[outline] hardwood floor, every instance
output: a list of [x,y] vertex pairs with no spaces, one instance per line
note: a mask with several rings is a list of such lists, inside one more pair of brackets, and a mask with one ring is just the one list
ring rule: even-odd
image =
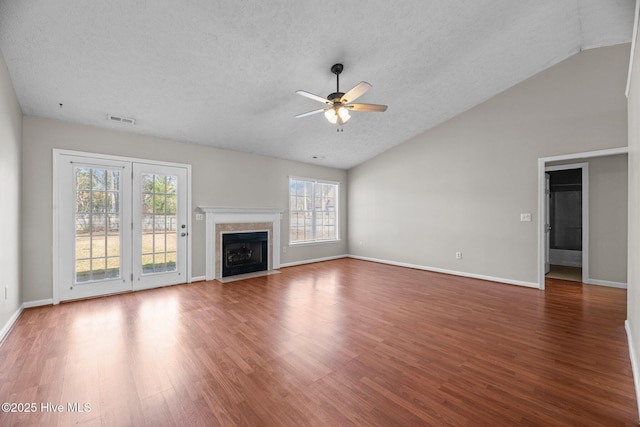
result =
[[[0,425],[53,425],[158,426],[169,425],[328,426],[505,425],[568,425],[593,426],[637,425],[638,415],[624,325],[626,306],[626,290],[547,280],[547,290],[543,291],[349,259],[343,259],[282,269],[282,273],[228,284],[204,282],[25,310],[0,349],[0,402],[36,403],[36,413],[0,413]],[[69,412],[67,403],[90,404],[90,412]],[[54,412],[46,404],[63,405],[63,412]]]
[[578,267],[574,267],[557,265],[550,265],[550,271],[546,274],[546,278],[558,279],[562,280],[578,282],[582,283],[582,268]]

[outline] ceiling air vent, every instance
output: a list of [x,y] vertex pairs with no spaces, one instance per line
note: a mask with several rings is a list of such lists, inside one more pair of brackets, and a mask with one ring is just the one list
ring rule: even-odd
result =
[[135,123],[135,119],[112,115],[108,114],[107,116],[107,120],[114,122],[122,123],[125,124],[134,125]]

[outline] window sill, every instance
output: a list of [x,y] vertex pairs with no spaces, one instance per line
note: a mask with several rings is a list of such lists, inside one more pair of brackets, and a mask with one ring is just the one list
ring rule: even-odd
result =
[[307,246],[318,245],[331,244],[338,243],[342,240],[340,239],[337,239],[333,240],[321,240],[315,241],[295,242],[291,242],[289,243],[289,247]]

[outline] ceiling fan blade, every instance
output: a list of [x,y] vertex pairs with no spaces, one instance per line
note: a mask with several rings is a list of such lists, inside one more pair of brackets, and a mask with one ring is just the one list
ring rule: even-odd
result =
[[323,103],[330,104],[332,102],[327,99],[311,93],[301,90],[297,90],[296,93],[303,96]]
[[343,95],[341,98],[341,102],[346,103],[353,102],[367,91],[372,87],[369,83],[362,81]]
[[316,114],[321,113],[327,110],[327,108],[322,108],[324,109],[319,109],[303,113],[299,114],[294,117],[299,118],[300,118]]
[[350,110],[354,111],[369,112],[382,112],[386,111],[388,107],[386,105],[374,104],[349,104],[345,106]]

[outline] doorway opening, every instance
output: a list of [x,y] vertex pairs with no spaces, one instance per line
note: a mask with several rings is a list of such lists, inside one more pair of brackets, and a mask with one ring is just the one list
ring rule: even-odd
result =
[[[538,286],[540,290],[545,290],[545,278],[550,265],[549,252],[550,236],[548,228],[548,214],[547,209],[549,205],[547,202],[548,192],[547,172],[551,171],[582,167],[582,283],[595,283],[595,281],[589,278],[589,212],[588,163],[576,164],[569,164],[573,162],[585,162],[589,159],[627,154],[628,147],[617,148],[548,157],[538,158],[538,240]],[[614,282],[606,282],[599,280],[598,284],[613,286],[618,284],[610,285]]]
[[589,259],[583,256],[583,237],[586,226],[583,222],[583,186],[588,189],[588,164],[574,164],[572,165],[561,165],[546,168],[546,214],[545,224],[548,235],[546,239],[546,257],[545,268],[546,278],[566,280],[582,283],[583,259]]

